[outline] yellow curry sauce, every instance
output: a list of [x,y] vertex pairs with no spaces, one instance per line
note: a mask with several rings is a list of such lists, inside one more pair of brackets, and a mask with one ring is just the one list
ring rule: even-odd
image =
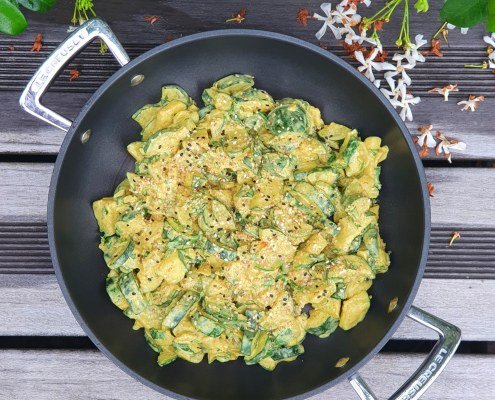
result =
[[146,341],[158,354],[159,365],[166,365],[179,357],[197,364],[207,355],[208,362],[233,360],[243,356],[247,364],[259,364],[270,371],[281,361],[291,361],[304,352],[302,343],[307,333],[326,338],[338,327],[346,331],[362,321],[371,304],[367,293],[376,274],[388,271],[389,259],[378,228],[379,163],[386,158],[388,150],[378,137],[359,138],[357,131],[335,123],[325,125],[318,109],[301,99],[274,100],[267,92],[254,88],[254,78],[246,75],[230,75],[216,82],[202,93],[204,107],[200,110],[183,89],[177,86],[164,86],[159,103],[144,106],[132,116],[142,126],[142,140],[128,145],[128,151],[136,160],[135,169],[116,189],[114,195],[94,202],[93,207],[102,235],[100,247],[110,271],[106,283],[108,293],[113,303],[135,322],[134,329],[144,328]]

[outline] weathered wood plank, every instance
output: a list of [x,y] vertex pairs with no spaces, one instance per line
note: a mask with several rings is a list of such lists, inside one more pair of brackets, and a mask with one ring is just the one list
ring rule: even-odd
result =
[[[459,228],[454,226],[440,227],[432,228],[429,253],[425,273],[425,278],[452,279],[495,279],[495,228]],[[20,223],[0,223],[0,274],[53,274],[54,272],[50,256],[46,223]],[[462,238],[456,241],[455,246],[448,246],[453,230],[461,230]]]
[[[432,214],[432,224],[440,226],[495,227],[495,188],[492,184],[495,178],[495,169],[485,168],[427,168],[427,177],[435,187],[435,197],[431,198]],[[52,164],[26,163],[0,163],[0,199],[0,222],[14,222],[18,221],[33,222],[41,222],[46,221],[46,208],[48,188],[52,169]]]
[[[493,132],[493,124],[487,112],[495,108],[495,98],[487,98],[476,113],[466,112],[460,112],[460,106],[456,106],[457,98],[445,103],[441,97],[425,97],[415,108],[415,121],[407,124],[411,134],[416,135],[418,126],[433,124],[435,129],[442,131],[446,136],[463,141],[468,145],[466,151],[453,154],[455,159],[495,159],[495,136]],[[3,116],[0,120],[0,154],[57,154],[66,133],[38,120],[29,114],[22,112],[18,104],[19,92],[0,92],[0,102]],[[90,93],[65,93],[49,92],[44,99],[45,103],[61,114],[72,119],[77,116],[78,112],[90,96]],[[432,150],[426,159],[438,159]],[[462,98],[466,97],[471,93],[464,93]]]
[[[51,275],[26,275],[1,275],[0,284],[0,336],[80,336],[84,334],[72,315],[62,296],[55,277]],[[414,304],[462,328],[463,340],[484,341],[495,341],[495,313],[488,311],[495,309],[495,280],[470,280],[424,279]],[[407,319],[399,329],[394,338],[399,339],[435,339],[435,333]],[[478,328],[482,323],[483,329]]]
[[[40,400],[91,399],[110,399],[130,400],[145,398],[149,400],[168,399],[131,378],[115,366],[100,353],[95,351],[39,351],[5,350],[0,352],[0,384],[5,398],[35,398]],[[495,373],[495,355],[456,355],[438,378],[421,399],[463,400],[493,400],[493,389],[490,385]],[[379,398],[387,398],[404,382],[424,358],[424,354],[385,354],[380,354],[366,365],[360,372]],[[358,397],[348,382],[342,382],[336,386],[311,398],[325,400],[329,399],[354,400]]]
[[[255,2],[248,2],[240,0],[219,0],[214,2],[173,0],[157,2],[153,0],[141,0],[139,4],[131,2],[123,3],[117,0],[110,0],[94,4],[99,17],[107,21],[123,43],[163,43],[167,34],[176,36],[214,29],[237,28],[263,29],[287,34],[316,42],[314,35],[321,25],[320,21],[308,21],[308,27],[304,27],[296,21],[296,15],[299,8],[306,7],[311,12],[322,12],[318,9],[321,2],[307,2],[276,0],[259,0]],[[67,29],[72,17],[72,2],[60,2],[55,9],[44,15],[29,14],[29,26],[23,35],[11,39],[13,43],[20,41],[31,41],[37,33],[43,33],[46,40],[60,41],[67,36]],[[411,9],[411,37],[419,33],[428,38],[436,31],[441,24],[438,17],[442,2],[431,1],[428,14],[419,14]],[[461,35],[458,31],[450,33],[449,38],[450,47],[473,47],[482,48],[482,44],[477,42],[485,32],[481,26],[470,30],[469,35]],[[385,29],[382,38],[384,43],[392,45],[395,41],[401,20],[399,13]],[[247,13],[245,21],[240,25],[224,22],[242,7],[246,7]],[[374,1],[370,8],[360,7],[360,13],[364,16],[372,14],[383,1]],[[162,18],[152,25],[145,21],[145,15],[157,15]],[[324,38],[330,40],[330,33]]]

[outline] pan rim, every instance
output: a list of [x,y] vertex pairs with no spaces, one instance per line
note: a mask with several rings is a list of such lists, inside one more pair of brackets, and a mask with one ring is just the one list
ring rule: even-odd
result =
[[431,224],[431,212],[425,171],[408,129],[395,110],[389,102],[373,84],[349,64],[335,55],[311,43],[283,34],[261,30],[245,29],[226,29],[202,32],[183,37],[156,47],[144,53],[121,68],[99,87],[82,108],[73,122],[62,143],[53,169],[48,196],[47,215],[48,238],[51,257],[57,280],[65,300],[76,320],[86,334],[102,353],[124,372],[140,382],[162,394],[181,400],[192,399],[156,384],[135,372],[116,357],[101,343],[85,322],[74,303],[64,279],[62,270],[59,264],[55,241],[54,224],[54,206],[59,177],[69,145],[73,140],[81,121],[99,98],[108,88],[122,76],[147,59],[161,52],[196,41],[225,37],[248,37],[269,39],[282,42],[306,49],[319,55],[334,63],[365,85],[375,96],[376,100],[382,104],[394,120],[403,136],[413,157],[416,173],[421,185],[424,229],[423,242],[421,246],[421,255],[415,280],[410,289],[407,300],[388,331],[369,353],[363,357],[353,366],[339,376],[314,389],[288,397],[288,399],[301,400],[320,393],[349,378],[371,360],[381,350],[398,328],[405,318],[415,298],[424,273],[429,248]]

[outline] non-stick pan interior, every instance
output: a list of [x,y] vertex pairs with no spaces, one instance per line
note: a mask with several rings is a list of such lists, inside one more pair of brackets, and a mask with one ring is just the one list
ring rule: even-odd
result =
[[[392,333],[396,321],[409,306],[422,273],[429,220],[417,159],[413,157],[410,146],[391,111],[364,80],[358,79],[353,71],[318,49],[280,36],[253,32],[241,34],[237,31],[203,35],[179,40],[151,51],[111,78],[84,109],[63,145],[52,184],[49,214],[50,236],[54,262],[63,291],[76,316],[93,340],[115,361],[128,372],[165,392],[203,399],[270,399],[296,396],[336,382],[337,377],[348,376],[355,366],[377,350]],[[241,362],[192,364],[179,360],[164,368],[156,365],[156,355],[145,342],[142,331],[133,331],[131,322],[108,300],[104,285],[107,268],[98,247],[99,233],[90,207],[93,200],[112,194],[115,186],[133,166],[126,152],[126,144],[139,139],[139,126],[129,117],[142,105],[158,101],[162,84],[179,84],[200,103],[201,90],[217,79],[233,72],[252,74],[256,79],[256,85],[278,98],[289,97],[303,98],[321,109],[325,121],[335,121],[357,128],[363,136],[378,135],[390,148],[389,158],[383,163],[381,179],[383,187],[379,201],[381,206],[381,232],[392,253],[392,264],[389,272],[377,278],[371,290],[372,306],[365,320],[349,332],[339,330],[326,340],[309,336],[304,342],[305,354],[293,362],[280,364],[273,373],[256,366],[246,366]],[[131,88],[130,79],[138,73],[146,77],[140,85]],[[395,312],[387,313],[389,302],[394,296],[400,300]],[[81,144],[80,135],[91,128],[91,138],[86,144]],[[348,364],[341,369],[334,366],[341,357],[350,357]]]

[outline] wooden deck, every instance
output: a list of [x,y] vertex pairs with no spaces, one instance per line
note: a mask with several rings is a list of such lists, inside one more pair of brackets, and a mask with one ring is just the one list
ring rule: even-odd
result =
[[[156,399],[165,398],[128,377],[96,350],[76,322],[63,299],[51,265],[46,228],[46,202],[51,173],[64,133],[33,118],[19,109],[18,100],[20,93],[38,66],[67,34],[72,2],[60,2],[55,11],[43,16],[29,15],[30,25],[24,35],[12,38],[0,35],[0,399]],[[414,70],[412,91],[423,99],[414,110],[415,120],[407,125],[414,134],[419,126],[432,124],[446,135],[467,142],[467,151],[455,154],[452,166],[431,154],[424,162],[428,179],[436,188],[431,202],[433,230],[426,273],[414,304],[460,327],[464,336],[460,351],[425,395],[424,399],[459,399],[494,400],[493,379],[495,372],[495,125],[492,118],[495,105],[495,75],[488,70],[466,70],[464,64],[482,62],[485,52],[483,28],[474,28],[466,36],[454,31],[449,34],[450,46],[444,48],[444,58],[432,58]],[[127,2],[96,0],[97,14],[108,22],[132,58],[164,42],[167,35],[178,37],[201,31],[234,27],[270,30],[291,35],[316,43],[314,35],[320,24],[310,21],[307,29],[296,22],[296,12],[303,6],[314,12],[320,6],[317,1],[300,2],[273,0],[247,2],[226,0],[212,2],[179,0]],[[381,399],[390,394],[406,379],[425,356],[434,334],[410,321],[405,321],[384,351],[365,367],[362,374]],[[96,45],[92,45],[79,56],[56,81],[44,101],[65,116],[75,117],[88,98],[118,67],[110,55],[99,56]],[[428,38],[439,26],[437,16],[441,2],[430,1],[432,12],[424,16],[412,15],[411,30]],[[314,398],[323,399],[356,399],[356,395],[346,382]],[[450,102],[426,92],[431,88],[457,82],[461,92],[453,94]],[[466,99],[471,94],[486,96],[476,113],[462,112],[455,102]],[[247,7],[247,18],[242,25],[230,26],[223,21],[242,7]],[[40,53],[29,52],[34,38],[39,32],[44,35],[44,47]],[[331,51],[347,60],[338,44],[326,35],[325,40]],[[68,70],[75,67],[81,71],[81,79],[68,82]],[[459,231],[462,235],[451,248],[448,244],[452,231]],[[158,15],[162,18],[152,26],[144,20],[144,15]],[[387,27],[385,43],[391,43],[395,27]],[[8,45],[15,45],[15,51],[7,50]]]

